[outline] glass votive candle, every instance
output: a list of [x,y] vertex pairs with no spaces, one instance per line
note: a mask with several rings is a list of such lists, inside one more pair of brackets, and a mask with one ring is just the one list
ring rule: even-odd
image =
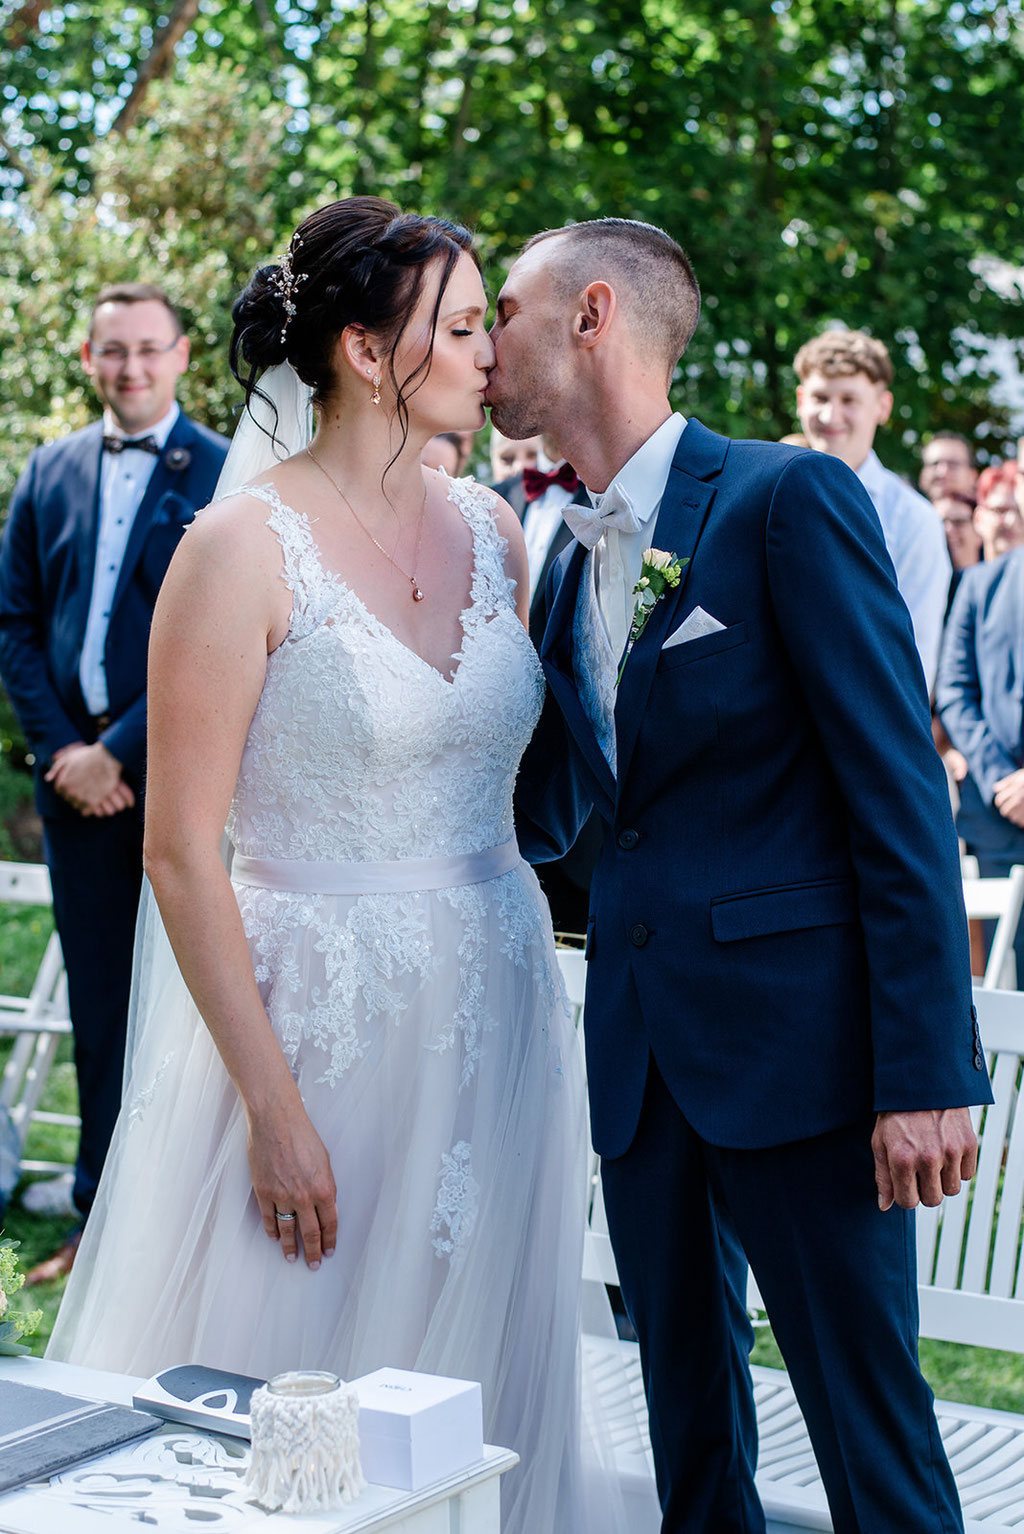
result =
[[253,1392],[251,1404],[251,1455],[245,1484],[263,1507],[288,1513],[326,1511],[353,1500],[366,1487],[359,1460],[358,1397],[338,1376],[324,1371],[293,1371],[277,1375]]

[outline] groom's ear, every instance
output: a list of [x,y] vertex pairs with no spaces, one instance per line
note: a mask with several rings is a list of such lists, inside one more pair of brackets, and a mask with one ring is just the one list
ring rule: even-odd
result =
[[581,295],[573,330],[574,338],[581,347],[592,348],[606,338],[617,309],[616,293],[607,282],[596,281],[589,284]]

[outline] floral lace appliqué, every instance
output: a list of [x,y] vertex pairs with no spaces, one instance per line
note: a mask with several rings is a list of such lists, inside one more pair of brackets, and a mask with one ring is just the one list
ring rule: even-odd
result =
[[454,1266],[463,1255],[475,1224],[478,1206],[479,1188],[471,1173],[471,1152],[468,1142],[458,1141],[450,1153],[442,1153],[439,1188],[434,1212],[429,1229],[435,1234],[432,1244],[438,1258],[449,1258]]

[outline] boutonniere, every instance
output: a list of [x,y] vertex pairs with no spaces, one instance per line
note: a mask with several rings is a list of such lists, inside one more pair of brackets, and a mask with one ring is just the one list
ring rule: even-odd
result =
[[681,559],[676,554],[651,548],[644,551],[640,576],[633,589],[634,603],[633,615],[625,654],[614,685],[619,686],[628,658],[633,646],[642,633],[655,607],[668,590],[679,585],[683,566],[689,563],[689,557]]
[[191,461],[191,452],[185,447],[173,447],[164,454],[164,463],[167,469],[176,472],[182,471],[188,467]]

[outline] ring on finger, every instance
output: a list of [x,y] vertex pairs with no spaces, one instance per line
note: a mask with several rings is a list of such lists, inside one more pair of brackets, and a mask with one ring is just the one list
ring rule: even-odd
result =
[[292,1222],[296,1220],[297,1216],[296,1212],[286,1213],[281,1211],[275,1206],[274,1212],[276,1219],[280,1222]]

